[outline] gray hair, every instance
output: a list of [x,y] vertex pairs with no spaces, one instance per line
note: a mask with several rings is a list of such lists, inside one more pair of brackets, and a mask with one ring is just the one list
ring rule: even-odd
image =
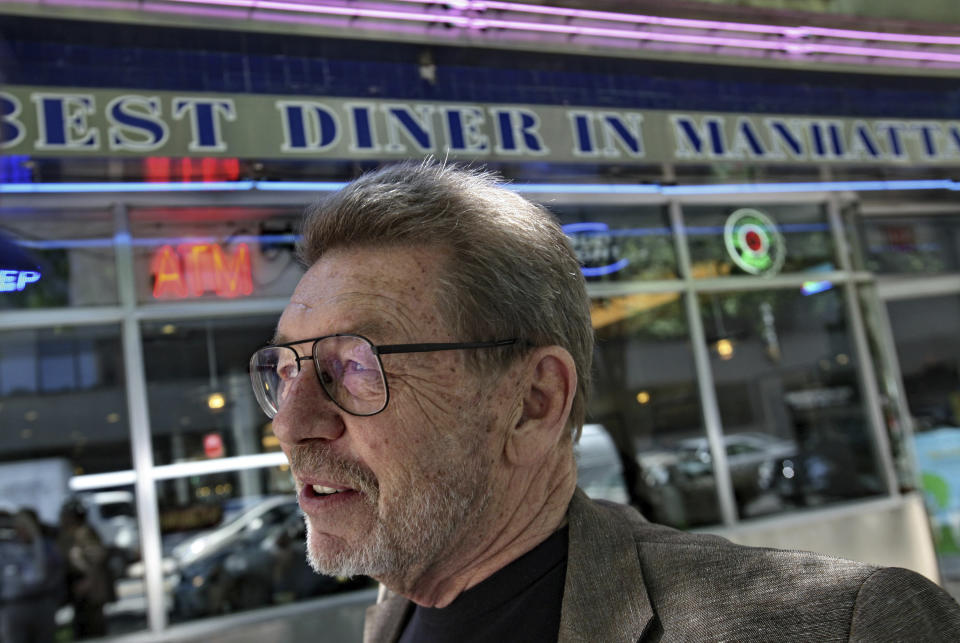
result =
[[[576,365],[578,384],[568,422],[573,438],[578,438],[585,417],[594,339],[585,284],[578,261],[561,227],[547,210],[498,185],[492,174],[426,159],[423,163],[408,162],[386,167],[363,176],[308,210],[298,251],[303,264],[311,266],[329,249],[348,247],[396,245],[437,247],[446,259],[438,294],[440,311],[450,330],[466,341],[477,341],[518,338],[534,346],[560,345],[570,353]],[[519,352],[501,349],[492,351],[471,351],[469,356],[484,375],[501,371]]]

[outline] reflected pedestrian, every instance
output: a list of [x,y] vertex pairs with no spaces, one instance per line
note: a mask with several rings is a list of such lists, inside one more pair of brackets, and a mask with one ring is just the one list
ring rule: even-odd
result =
[[106,635],[107,629],[103,606],[114,598],[114,590],[107,566],[107,550],[97,533],[86,521],[86,508],[78,499],[71,499],[64,504],[60,516],[61,531],[59,537],[59,547],[67,566],[68,601],[74,608],[73,627],[75,639]]
[[55,631],[55,616],[59,600],[58,582],[62,577],[59,556],[52,544],[44,536],[42,528],[35,512],[30,509],[22,509],[9,519],[7,536],[0,544],[0,565],[2,572],[0,583],[0,641],[7,643],[53,643]]

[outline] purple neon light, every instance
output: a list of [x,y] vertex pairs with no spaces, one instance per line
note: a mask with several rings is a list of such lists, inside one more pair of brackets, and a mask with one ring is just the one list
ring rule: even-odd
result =
[[[540,23],[453,15],[449,13],[406,12],[389,9],[377,9],[352,6],[336,6],[267,0],[172,0],[180,3],[216,5],[256,9],[291,11],[350,17],[373,18],[447,24],[470,29],[484,29],[491,28],[561,34],[575,36],[594,36],[642,41],[653,41],[694,45],[730,47],[784,52],[793,55],[806,55],[815,53],[951,63],[960,63],[960,54],[942,52],[922,51],[790,41],[770,40],[759,38],[735,38],[719,36],[684,34],[552,23]],[[492,7],[495,3],[460,3],[460,7],[479,8]],[[499,3],[505,6],[514,3]],[[621,16],[626,14],[611,14]]]
[[771,25],[670,18],[637,14],[629,14],[558,7],[546,5],[532,5],[494,1],[479,1],[461,0],[457,2],[450,2],[446,0],[396,0],[411,3],[449,5],[461,11],[483,11],[488,9],[592,20],[599,20],[638,24],[646,24],[701,29],[735,31],[774,34],[783,34],[788,28]]
[[773,25],[664,17],[567,8],[544,5],[533,5],[510,2],[475,0],[395,0],[402,2],[425,4],[447,5],[459,10],[483,11],[489,9],[573,18],[600,20],[638,24],[646,24],[693,29],[733,31],[779,35],[797,39],[810,36],[923,44],[960,45],[960,37],[862,31],[805,26],[790,27]]
[[474,28],[498,28],[566,34],[571,35],[587,35],[636,40],[645,40],[689,44],[783,51],[789,54],[803,55],[813,53],[826,53],[853,56],[880,57],[898,59],[960,63],[960,54],[851,46],[814,43],[799,43],[755,39],[692,35],[556,24],[523,22],[485,19],[474,19],[470,25]]
[[815,27],[801,27],[805,35],[862,40],[867,40],[897,42],[915,44],[927,44],[960,46],[960,37],[893,33],[871,32]]
[[309,4],[271,0],[171,0],[182,3],[227,6],[251,9],[289,11],[364,18],[378,18],[394,20],[446,23],[462,27],[469,27],[473,21],[469,18],[454,15],[447,13],[405,12],[392,9],[379,9]]
[[[960,45],[960,37],[911,35],[808,27],[792,27],[658,17],[495,1],[475,0],[394,0],[423,5],[443,4],[454,11],[403,11],[388,7],[332,5],[279,0],[168,0],[173,3],[198,7],[227,7],[248,10],[240,15],[225,12],[218,14],[224,17],[250,18],[252,9],[325,15],[346,18],[366,18],[448,25],[473,30],[493,28],[506,30],[556,34],[585,38],[603,38],[745,49],[760,52],[783,52],[788,55],[830,54],[838,56],[895,59],[904,61],[960,64],[960,53],[836,44],[800,40],[808,36],[925,44]],[[489,9],[615,22],[623,24],[647,24],[660,26],[730,31],[781,36],[775,39],[664,32],[624,28],[524,21],[462,15],[463,11],[484,11]],[[109,0],[46,0],[51,4],[61,4],[116,8],[116,3]],[[163,6],[147,1],[139,6],[151,11],[163,11]],[[261,14],[253,19],[272,20],[276,14]]]

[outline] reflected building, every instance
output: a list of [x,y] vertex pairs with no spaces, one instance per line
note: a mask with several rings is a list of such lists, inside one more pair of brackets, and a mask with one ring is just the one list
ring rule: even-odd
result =
[[[248,386],[247,361],[273,334],[276,320],[303,271],[293,252],[304,206],[381,163],[431,154],[488,166],[556,214],[583,264],[597,339],[593,396],[580,453],[580,480],[592,495],[635,504],[652,520],[685,529],[714,531],[744,543],[817,550],[872,562],[911,567],[949,584],[960,577],[960,215],[957,186],[960,44],[918,37],[948,35],[949,25],[917,22],[893,44],[861,32],[871,55],[847,51],[849,37],[827,28],[866,29],[852,19],[811,15],[803,33],[781,27],[793,17],[762,11],[736,21],[730,7],[658,16],[658,29],[620,4],[588,21],[564,3],[477,5],[384,0],[378,20],[334,1],[239,11],[199,1],[127,10],[18,2],[0,4],[4,83],[0,88],[0,458],[0,511],[32,505],[52,533],[63,502],[78,500],[105,547],[113,592],[105,608],[110,634],[167,629],[217,615],[337,594],[372,601],[367,582],[315,577],[302,570],[302,540],[287,463]],[[877,14],[871,31],[900,32]],[[15,537],[6,516],[0,522],[0,541]],[[67,629],[72,616],[61,609],[57,623]]]

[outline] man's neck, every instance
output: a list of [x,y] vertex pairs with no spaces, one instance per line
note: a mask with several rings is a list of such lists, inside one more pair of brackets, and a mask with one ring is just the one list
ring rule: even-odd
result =
[[411,571],[405,578],[386,577],[378,579],[389,589],[424,607],[445,607],[464,591],[476,585],[537,546],[565,524],[567,508],[576,486],[575,469],[559,462],[554,470],[529,481],[519,480],[507,481],[508,497],[521,499],[511,506],[491,507],[483,533],[461,533],[440,561],[424,569]]

